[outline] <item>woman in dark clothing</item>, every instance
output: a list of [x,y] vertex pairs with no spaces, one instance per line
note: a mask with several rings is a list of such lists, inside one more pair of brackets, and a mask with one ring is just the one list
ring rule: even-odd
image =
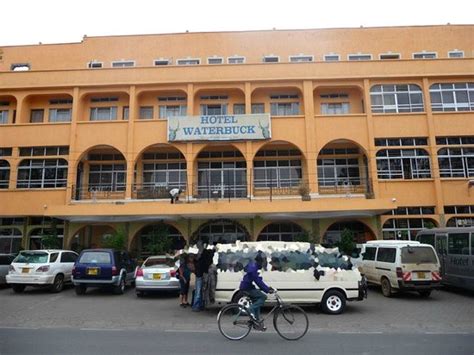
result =
[[180,265],[178,269],[178,274],[180,285],[180,305],[181,307],[185,307],[190,305],[188,302],[188,295],[189,291],[190,279],[191,272],[187,264],[187,259],[186,257],[182,257],[180,261]]

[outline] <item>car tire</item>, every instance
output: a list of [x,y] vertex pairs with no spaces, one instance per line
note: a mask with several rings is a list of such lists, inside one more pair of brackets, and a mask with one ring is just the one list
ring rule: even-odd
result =
[[115,294],[120,295],[124,293],[126,285],[125,278],[125,276],[123,276],[120,278],[119,285],[115,286],[114,285],[113,292]]
[[345,310],[346,302],[346,298],[344,294],[340,291],[336,290],[328,290],[324,295],[321,303],[321,307],[324,313],[334,315],[341,314]]
[[239,290],[239,291],[234,294],[232,298],[231,303],[238,303],[239,299],[246,296],[246,294],[242,291]]
[[419,295],[423,298],[427,298],[430,297],[432,291],[430,290],[422,290],[418,291]]
[[384,277],[381,280],[381,284],[382,294],[386,297],[392,297],[393,293],[392,287],[388,278]]
[[53,284],[50,289],[51,292],[54,293],[58,293],[62,291],[64,287],[64,275],[61,274],[57,274],[55,278]]
[[140,298],[144,296],[144,292],[142,291],[136,291],[136,296]]
[[83,285],[79,285],[75,286],[75,289],[76,295],[84,295],[86,293],[87,287]]
[[14,284],[13,283],[12,288],[15,293],[22,293],[25,289],[26,286],[24,285],[18,284]]

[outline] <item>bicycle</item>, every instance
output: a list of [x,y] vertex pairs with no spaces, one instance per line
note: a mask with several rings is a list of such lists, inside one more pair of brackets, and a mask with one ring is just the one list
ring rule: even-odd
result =
[[248,295],[243,296],[238,303],[230,304],[222,308],[217,317],[218,327],[221,334],[229,340],[240,340],[246,337],[254,327],[258,328],[269,316],[273,314],[273,325],[276,331],[283,339],[295,341],[301,338],[306,334],[309,324],[308,317],[305,311],[299,306],[284,303],[275,289],[274,295],[276,303],[266,316],[265,315],[261,324],[255,319],[250,310],[251,301]]

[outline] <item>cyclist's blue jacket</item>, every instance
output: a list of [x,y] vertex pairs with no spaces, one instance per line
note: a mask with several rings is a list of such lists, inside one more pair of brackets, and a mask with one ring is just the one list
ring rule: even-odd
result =
[[258,265],[254,262],[250,262],[245,269],[246,273],[242,281],[241,281],[239,289],[245,291],[255,289],[254,283],[263,291],[268,294],[270,287],[266,285],[263,281],[262,277],[258,274]]

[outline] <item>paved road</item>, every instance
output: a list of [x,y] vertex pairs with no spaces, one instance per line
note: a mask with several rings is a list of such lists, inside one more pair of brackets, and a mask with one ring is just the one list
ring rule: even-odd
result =
[[0,289],[0,353],[46,353],[50,354],[83,353],[146,353],[154,349],[169,350],[173,353],[207,352],[212,343],[212,353],[240,353],[256,350],[271,350],[277,353],[299,350],[312,353],[318,348],[318,353],[379,354],[393,353],[468,354],[474,354],[474,294],[457,290],[444,290],[433,292],[431,299],[422,299],[416,294],[405,294],[389,299],[385,298],[377,288],[370,289],[367,301],[349,303],[346,312],[339,316],[324,315],[315,306],[305,307],[310,319],[310,331],[304,339],[296,343],[283,341],[271,330],[266,334],[253,333],[241,343],[226,341],[218,332],[216,324],[217,306],[199,314],[179,307],[175,295],[160,294],[138,299],[132,289],[127,290],[126,295],[116,296],[102,290],[91,290],[84,296],[76,296],[73,289],[69,288],[59,294],[51,294],[41,289],[28,289],[22,294],[14,294],[12,289]]

